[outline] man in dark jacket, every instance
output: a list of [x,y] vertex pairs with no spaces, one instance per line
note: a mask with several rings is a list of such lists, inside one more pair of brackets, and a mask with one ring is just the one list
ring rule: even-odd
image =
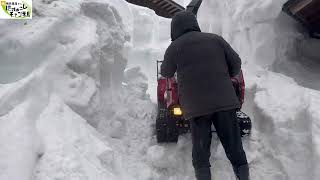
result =
[[161,67],[161,74],[165,77],[173,77],[177,71],[178,80],[179,98],[185,118],[191,120],[191,127],[193,147],[192,157],[197,180],[211,180],[210,164],[209,160],[210,156],[210,148],[212,135],[211,130],[211,124],[215,126],[218,136],[233,167],[236,177],[240,180],[249,180],[249,170],[246,155],[243,149],[236,114],[236,109],[240,108],[240,103],[237,97],[230,78],[238,74],[241,68],[241,60],[238,55],[223,38],[217,35],[201,32],[195,15],[189,11],[184,11],[177,14],[173,19],[171,25],[171,32],[172,42],[165,53],[164,60]]

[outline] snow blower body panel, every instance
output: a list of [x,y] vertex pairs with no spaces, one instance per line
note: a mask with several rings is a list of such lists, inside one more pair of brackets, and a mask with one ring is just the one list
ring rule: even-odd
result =
[[[176,76],[170,78],[166,78],[161,76],[159,71],[159,67],[163,61],[157,61],[157,77],[158,83],[157,92],[158,108],[158,112],[156,122],[156,134],[158,143],[162,143],[177,142],[179,135],[184,134],[190,132],[190,121],[183,118],[183,110],[180,105],[179,101],[178,88],[178,84]],[[237,115],[240,128],[240,133],[242,137],[250,135],[252,126],[250,117],[240,110],[237,110]],[[241,104],[241,106],[244,102],[245,90],[245,84],[242,71],[236,76],[231,78],[234,88]]]

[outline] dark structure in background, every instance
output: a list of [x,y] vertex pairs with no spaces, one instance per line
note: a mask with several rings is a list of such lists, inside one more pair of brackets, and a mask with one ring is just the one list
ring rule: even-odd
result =
[[171,18],[177,13],[186,9],[182,6],[171,0],[125,0],[128,2],[137,5],[149,8],[155,11],[156,14],[163,17],[167,18]]
[[320,0],[289,0],[288,2],[284,4],[283,9],[283,11],[293,17],[301,23],[307,28],[309,32],[312,37],[320,39]]

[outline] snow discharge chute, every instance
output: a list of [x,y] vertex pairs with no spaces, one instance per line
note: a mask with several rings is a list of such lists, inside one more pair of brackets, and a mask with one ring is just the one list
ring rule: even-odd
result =
[[177,3],[171,0],[125,0],[128,2],[137,5],[149,8],[155,11],[156,14],[163,17],[167,18],[171,18],[177,13],[181,11],[185,10],[185,8]]
[[[185,10],[185,8],[172,0],[125,0],[128,2],[137,5],[149,8],[155,11],[156,14],[162,17],[169,18],[171,18],[177,13]],[[186,11],[190,11],[193,12],[196,16],[202,2],[202,0],[192,0],[187,7]]]

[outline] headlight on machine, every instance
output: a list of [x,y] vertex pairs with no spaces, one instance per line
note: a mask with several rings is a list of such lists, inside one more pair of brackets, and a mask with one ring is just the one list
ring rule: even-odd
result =
[[173,110],[173,114],[176,116],[181,116],[183,114],[181,108],[179,107],[174,107]]

